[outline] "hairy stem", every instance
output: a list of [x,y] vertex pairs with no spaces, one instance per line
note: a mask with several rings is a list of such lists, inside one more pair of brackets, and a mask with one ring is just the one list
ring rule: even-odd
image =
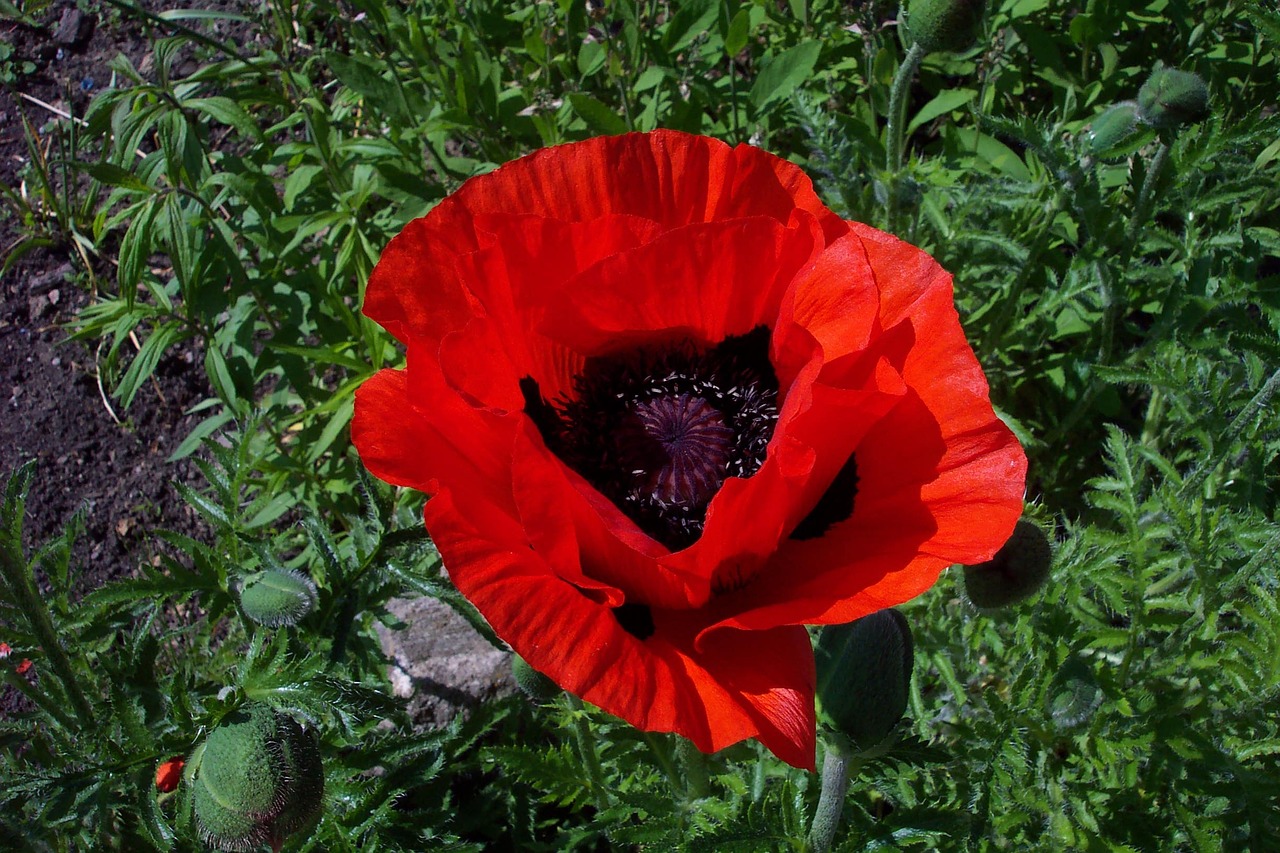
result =
[[831,849],[840,821],[852,773],[856,773],[858,762],[855,756],[833,744],[826,749],[821,774],[821,792],[811,827],[807,849],[813,853],[826,853]]
[[904,138],[903,129],[906,95],[920,63],[925,55],[925,50],[917,43],[911,46],[898,69],[892,82],[888,112],[888,121],[886,133],[886,170],[889,174],[888,218],[890,231],[894,228],[897,212],[897,190],[903,158]]

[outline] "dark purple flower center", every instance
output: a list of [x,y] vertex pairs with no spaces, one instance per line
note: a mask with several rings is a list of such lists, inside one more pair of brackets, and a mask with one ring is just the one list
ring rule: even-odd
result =
[[616,505],[644,531],[673,550],[689,546],[701,535],[708,504],[729,476],[750,477],[763,463],[777,417],[778,382],[768,356],[769,330],[763,326],[745,335],[730,337],[711,348],[698,348],[686,342],[591,359],[576,378],[573,399],[547,404],[531,377],[522,381],[527,413],[539,428],[550,449]]

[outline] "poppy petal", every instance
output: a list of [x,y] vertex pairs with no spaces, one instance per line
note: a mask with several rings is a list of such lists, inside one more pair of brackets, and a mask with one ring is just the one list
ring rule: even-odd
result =
[[856,447],[857,490],[852,517],[831,527],[820,539],[785,541],[755,583],[717,604],[731,614],[715,626],[758,629],[781,624],[818,624],[847,621],[906,600],[928,588],[947,564],[988,560],[1009,535],[1021,511],[1026,458],[1016,440],[991,409],[985,378],[962,332],[955,312],[950,277],[925,253],[878,231],[853,225],[867,252],[880,294],[880,336],[864,353],[850,353],[836,369],[846,371],[860,359],[895,360],[908,394],[876,422]]
[[455,268],[456,259],[483,248],[477,215],[523,213],[569,222],[590,222],[615,213],[643,218],[667,227],[763,215],[785,223],[797,209],[810,213],[830,240],[848,231],[848,225],[829,211],[814,193],[810,179],[797,166],[746,144],[733,148],[717,140],[664,129],[651,133],[604,137],[543,150],[511,162],[489,174],[471,179],[424,217],[413,221],[388,245],[370,278],[362,310],[399,340],[438,340],[441,333],[461,327],[474,312],[474,305]]
[[493,626],[496,633],[515,648],[534,667],[571,692],[642,729],[681,733],[704,751],[716,751],[748,737],[760,737],[771,750],[800,767],[813,768],[813,658],[806,632],[801,628],[743,634],[736,642],[714,642],[704,652],[693,648],[698,625],[693,611],[654,611],[652,634],[642,640],[626,630],[610,607],[595,600],[551,571],[539,555],[528,549],[503,547],[467,522],[446,489],[426,504],[426,520],[452,580]]
[[586,356],[605,354],[675,336],[687,336],[706,345],[774,323],[782,295],[794,277],[822,246],[813,219],[802,213],[791,227],[765,217],[699,224],[670,231],[640,247],[611,256],[578,274],[553,295],[541,331]]

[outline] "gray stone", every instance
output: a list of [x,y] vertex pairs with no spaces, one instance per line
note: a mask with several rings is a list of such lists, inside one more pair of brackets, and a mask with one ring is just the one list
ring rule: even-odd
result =
[[408,627],[397,631],[378,625],[384,651],[391,660],[388,674],[396,695],[409,699],[409,711],[417,726],[440,727],[484,702],[511,693],[514,689],[509,652],[497,650],[449,606],[435,599],[423,597],[412,599],[395,599],[386,608]]
[[70,7],[63,12],[53,36],[53,41],[66,46],[76,46],[87,40],[92,33],[93,19],[74,7]]

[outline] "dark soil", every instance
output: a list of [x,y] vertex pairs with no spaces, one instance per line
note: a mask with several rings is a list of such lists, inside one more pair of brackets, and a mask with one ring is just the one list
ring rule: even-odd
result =
[[[26,254],[0,281],[0,481],[27,460],[36,459],[35,481],[28,499],[24,540],[28,549],[60,533],[77,511],[84,511],[85,526],[72,557],[76,596],[134,572],[150,556],[149,533],[160,528],[200,536],[200,523],[173,488],[174,481],[199,485],[199,476],[190,462],[169,463],[167,459],[203,415],[186,415],[187,409],[210,395],[200,353],[190,350],[170,351],[127,410],[99,384],[95,350],[67,339],[77,312],[91,300],[83,263],[68,242]],[[41,12],[38,27],[0,20],[0,40],[11,45],[11,55],[0,72],[0,166],[0,181],[18,191],[33,179],[22,117],[45,139],[45,126],[64,113],[82,114],[89,99],[111,81],[110,59],[123,52],[136,67],[147,68],[150,40],[144,24],[124,17],[111,6],[60,3]],[[23,237],[22,225],[8,209],[0,209],[0,259]],[[96,276],[113,284],[113,267],[105,259],[91,258]],[[19,697],[8,689],[0,699],[0,715],[17,709]],[[142,6],[159,10],[166,5],[144,0]]]

